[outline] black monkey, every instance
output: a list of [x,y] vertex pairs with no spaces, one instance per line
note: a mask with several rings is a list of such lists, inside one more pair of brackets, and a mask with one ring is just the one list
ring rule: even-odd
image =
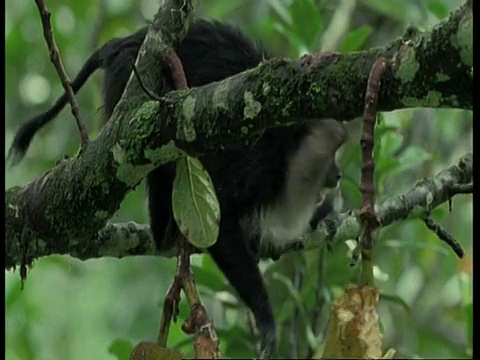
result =
[[[253,312],[262,340],[261,348],[264,356],[269,358],[276,345],[276,329],[271,307],[258,266],[259,252],[266,247],[274,249],[298,239],[310,226],[315,227],[331,210],[330,204],[322,203],[325,191],[337,185],[340,175],[335,159],[335,152],[345,140],[346,135],[342,124],[333,120],[312,120],[286,127],[277,127],[266,130],[260,140],[251,147],[227,144],[215,154],[200,158],[211,176],[220,203],[221,219],[218,240],[208,251],[240,297]],[[190,87],[199,86],[223,79],[257,66],[266,55],[238,30],[222,23],[195,20],[177,50]],[[131,72],[131,66],[145,37],[147,28],[143,28],[130,36],[108,42],[90,57],[72,84],[73,90],[78,91],[92,73],[99,68],[105,69],[104,88],[104,109],[106,117],[110,117],[123,92]],[[159,249],[169,248],[178,231],[172,220],[171,194],[175,170],[175,164],[167,164],[152,171],[147,178],[149,209],[152,233]],[[15,138],[9,154],[23,156],[34,134],[57,115],[67,101],[64,94],[47,112],[34,118],[21,127]],[[174,88],[169,75],[165,73],[167,81],[153,90],[163,95]]]

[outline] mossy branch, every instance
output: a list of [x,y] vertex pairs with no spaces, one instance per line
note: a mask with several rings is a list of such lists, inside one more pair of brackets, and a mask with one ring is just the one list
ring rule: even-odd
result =
[[[66,160],[25,186],[7,189],[5,199],[6,268],[52,253],[70,254],[81,258],[96,257],[100,247],[98,233],[118,209],[125,196],[155,167],[175,160],[187,153],[195,155],[211,152],[224,143],[251,143],[262,130],[276,124],[285,124],[310,118],[332,118],[349,120],[361,115],[363,108],[363,98],[370,67],[380,55],[391,60],[393,65],[383,78],[378,111],[386,111],[411,107],[437,107],[471,109],[473,105],[472,52],[473,14],[469,1],[428,32],[410,31],[401,39],[395,40],[386,46],[350,54],[331,53],[307,55],[295,60],[273,59],[254,69],[225,80],[202,87],[168,93],[162,103],[150,101],[134,77],[130,78],[125,92],[112,117],[95,140],[75,158]],[[162,63],[165,52],[184,36],[194,9],[195,0],[165,0],[149,30],[136,63],[138,69],[149,88],[160,80]],[[134,250],[140,252],[152,250],[151,244],[145,244]]]
[[[35,259],[54,254],[67,254],[82,260],[105,257],[114,257],[121,258],[126,256],[145,255],[151,255],[174,256],[175,254],[159,253],[155,250],[155,246],[148,225],[143,225],[132,222],[126,223],[113,223],[106,226],[93,237],[82,242],[66,239],[70,247],[65,247],[61,241],[47,241],[34,236],[27,238],[28,242],[18,243],[6,241],[5,256],[6,270],[19,264],[26,250],[29,259]],[[433,177],[424,179],[418,182],[405,194],[391,198],[377,205],[375,209],[379,222],[379,227],[383,227],[408,218],[415,219],[424,219],[436,207],[448,201],[457,194],[462,194],[463,185],[472,183],[473,169],[472,154],[467,154],[461,158],[454,164]],[[281,250],[280,253],[324,247],[327,243],[334,244],[351,239],[356,239],[360,235],[361,225],[358,216],[358,210],[340,214],[332,221],[336,223],[335,227],[328,226],[326,222],[322,222],[314,233],[305,234],[305,239]],[[279,253],[267,253],[262,253],[262,257],[270,257]]]

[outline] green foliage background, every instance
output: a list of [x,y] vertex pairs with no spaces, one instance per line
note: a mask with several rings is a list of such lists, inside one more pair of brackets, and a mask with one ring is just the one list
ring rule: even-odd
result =
[[[163,298],[174,272],[175,261],[162,258],[142,257],[119,259],[107,258],[82,262],[66,256],[53,256],[36,261],[21,292],[18,272],[5,272],[6,359],[126,359],[134,344],[142,340],[154,340],[157,335]],[[446,204],[433,211],[433,218],[452,233],[466,250],[466,259],[460,260],[417,220],[394,225],[380,231],[375,255],[377,284],[384,292],[379,308],[386,346],[396,348],[401,358],[470,357],[472,340],[472,196],[456,196],[451,213]],[[203,0],[199,12],[202,17],[215,18],[239,25],[251,37],[267,44],[278,55],[296,57],[306,52],[333,50],[348,52],[383,44],[401,35],[409,22],[428,29],[461,3],[448,0],[241,0]],[[464,111],[424,109],[412,109],[383,114],[376,140],[376,177],[379,200],[404,192],[420,178],[433,175],[472,149],[472,113]],[[354,281],[359,269],[348,267],[348,248],[342,244],[327,254],[317,251],[286,255],[278,263],[262,262],[280,332],[280,356],[306,357],[309,347],[321,347],[329,303],[338,295],[345,283]],[[6,146],[10,145],[15,129],[29,117],[47,108],[63,90],[49,59],[36,7],[33,2],[7,0],[5,21],[6,59]],[[72,78],[94,48],[112,37],[125,36],[141,26],[156,10],[159,1],[148,0],[70,1],[49,0],[56,39],[66,68]],[[219,332],[222,351],[228,357],[253,357],[254,341],[246,309],[236,298],[209,256],[195,256],[193,262],[202,297]],[[70,111],[65,109],[54,124],[46,127],[36,138],[21,166],[6,170],[6,188],[27,183],[51,167],[65,154],[74,155],[78,148],[78,137]],[[351,139],[342,152],[344,208],[359,207],[360,152],[358,142],[361,122],[350,123]],[[93,137],[101,127],[101,72],[90,80],[78,96],[82,113]],[[148,222],[143,185],[127,197],[112,221]],[[177,325],[172,327],[169,344],[191,353],[192,344]],[[180,320],[189,311],[182,302]]]

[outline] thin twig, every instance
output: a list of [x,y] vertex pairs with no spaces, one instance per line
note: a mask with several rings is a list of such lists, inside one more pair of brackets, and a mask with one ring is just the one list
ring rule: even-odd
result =
[[459,258],[463,258],[464,254],[464,250],[458,242],[450,233],[435,222],[430,218],[428,217],[423,220],[428,229],[435,233],[439,239],[443,241],[452,248],[452,249]]
[[195,359],[216,359],[220,358],[219,345],[219,341],[213,323],[208,317],[207,311],[202,304],[200,298],[193,275],[190,264],[190,256],[192,247],[186,238],[181,236],[178,245],[180,253],[178,257],[179,261],[178,275],[179,281],[190,307],[190,312],[189,316],[184,322],[181,329],[188,334],[195,333],[195,343],[194,347],[195,355]]
[[166,347],[170,326],[172,319],[175,323],[179,312],[178,305],[180,301],[181,282],[180,267],[181,259],[180,261],[180,254],[177,260],[177,272],[169,289],[167,292],[164,303],[162,315],[159,332],[157,339],[157,344],[162,347]]
[[50,22],[51,13],[49,11],[46,7],[44,0],[35,0],[40,13],[43,29],[44,37],[47,43],[50,55],[50,58],[61,80],[62,85],[68,97],[71,108],[72,115],[74,116],[79,131],[81,142],[81,149],[83,149],[87,146],[89,141],[88,132],[86,128],[85,123],[80,113],[78,103],[71,85],[71,81],[62,63],[58,48],[56,44]]
[[168,65],[170,69],[175,88],[175,89],[179,90],[183,90],[188,88],[187,82],[182,63],[174,49],[171,48],[166,51],[164,58]]
[[[174,295],[170,296],[170,289],[167,298],[170,303],[177,300],[176,296],[178,291],[178,301],[180,289],[182,289],[189,304],[190,308],[190,313],[188,318],[184,322],[181,329],[188,334],[195,333],[195,343],[194,347],[195,355],[195,359],[216,359],[220,358],[219,345],[219,341],[214,327],[212,322],[208,317],[206,310],[201,302],[190,265],[190,255],[192,252],[192,247],[185,237],[180,236],[177,241],[177,248],[179,252],[177,256],[177,273],[171,288]],[[182,64],[176,53],[173,49],[168,49],[165,55],[165,58],[172,73],[172,77],[174,84],[176,90],[187,89],[187,84]],[[165,346],[170,322],[172,318],[171,313],[172,305],[169,303],[168,308],[164,307],[164,312],[160,328],[159,337],[159,341],[162,340],[161,346]],[[142,89],[152,98],[160,101],[164,101],[145,87],[134,64],[132,67]],[[178,310],[174,308],[172,314],[178,314]]]
[[136,66],[135,63],[132,63],[132,68],[133,72],[136,77],[137,81],[138,81],[141,88],[147,95],[150,99],[155,100],[161,102],[165,102],[165,99],[159,96],[152,91],[146,87]]
[[[290,324],[290,329],[289,334],[291,350],[290,356],[293,360],[298,357],[298,338],[300,326],[299,323],[299,317],[300,313],[298,305],[296,303],[295,308]],[[294,262],[293,287],[300,293],[303,281],[303,270],[297,262]]]
[[367,285],[373,285],[373,276],[372,253],[373,244],[372,231],[377,226],[378,221],[374,212],[374,195],[375,191],[374,180],[374,161],[373,157],[374,139],[374,132],[377,114],[378,97],[380,89],[380,80],[387,67],[387,61],[383,58],[379,58],[372,66],[368,79],[365,98],[364,117],[362,137],[360,142],[362,150],[362,161],[360,190],[362,194],[362,204],[359,215],[363,225],[360,240],[362,252],[362,280]]
[[[326,322],[320,324],[319,320],[325,305],[326,305],[328,300],[325,296],[326,291],[325,284],[325,269],[326,263],[327,245],[326,247],[320,248],[318,252],[318,275],[317,282],[318,286],[315,290],[315,297],[314,306],[313,310],[311,314],[311,319],[310,326],[313,332],[316,337],[323,333],[324,327],[327,325]],[[318,346],[315,347],[309,346],[307,352],[306,359],[312,359],[318,349],[317,350]]]
[[[374,161],[373,157],[374,139],[374,130],[376,122],[377,112],[378,95],[380,90],[380,80],[387,66],[386,60],[380,57],[373,65],[370,72],[368,80],[365,99],[364,118],[362,137],[360,142],[362,150],[362,157],[361,180],[360,189],[362,196],[361,216],[366,222],[375,221],[374,206],[374,194],[375,190],[374,179]],[[371,247],[372,243],[366,245]]]

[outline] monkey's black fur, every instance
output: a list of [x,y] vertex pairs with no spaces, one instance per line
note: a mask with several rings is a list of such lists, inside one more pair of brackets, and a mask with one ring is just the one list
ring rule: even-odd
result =
[[[214,155],[203,157],[201,161],[211,175],[220,204],[221,220],[218,240],[208,251],[238,293],[240,297],[253,312],[262,340],[262,349],[265,357],[269,357],[276,344],[276,334],[275,325],[267,293],[257,264],[260,248],[268,246],[279,247],[301,235],[308,225],[313,227],[331,211],[330,203],[316,206],[323,189],[337,186],[339,174],[334,158],[337,148],[343,143],[345,135],[340,123],[330,120],[317,120],[291,126],[268,129],[256,144],[249,148],[227,144]],[[189,87],[199,86],[223,79],[257,66],[265,55],[237,29],[221,23],[197,20],[191,26],[185,38],[176,51],[182,62]],[[130,36],[108,42],[90,57],[71,85],[76,93],[97,68],[105,68],[104,87],[104,109],[106,117],[110,117],[123,92],[131,72],[131,66],[145,37],[147,28],[143,28]],[[158,247],[164,249],[172,246],[171,240],[178,231],[172,220],[171,193],[175,170],[175,164],[169,164],[153,170],[147,178],[149,208],[152,232]],[[32,119],[18,131],[9,154],[23,156],[34,134],[44,125],[54,118],[66,103],[67,99],[64,94],[49,111]],[[161,95],[173,89],[170,77],[166,72],[165,82],[152,90]]]

